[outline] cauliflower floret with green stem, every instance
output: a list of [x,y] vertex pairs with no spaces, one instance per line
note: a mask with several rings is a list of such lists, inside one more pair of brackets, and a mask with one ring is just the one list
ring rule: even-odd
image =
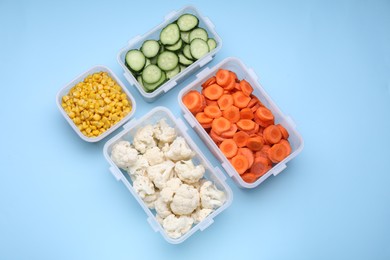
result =
[[120,168],[124,169],[125,170],[136,163],[137,159],[138,151],[132,147],[130,143],[127,141],[120,141],[113,145],[111,153],[111,158],[116,165]]
[[182,161],[184,160],[176,162],[175,167],[175,173],[176,171],[178,177],[184,182],[191,184],[197,183],[203,176],[205,172],[205,168],[201,165],[197,165],[197,166],[194,165],[192,160],[190,159],[191,160]]
[[153,126],[151,125],[146,125],[145,127],[138,129],[134,137],[133,142],[134,147],[142,154],[146,152],[146,150],[152,148],[156,146],[156,142],[153,136]]
[[181,237],[184,234],[188,232],[191,228],[194,222],[194,221],[191,217],[185,216],[178,216],[178,217],[172,214],[168,216],[163,220],[163,227],[166,232],[168,236],[174,239]]
[[189,185],[185,184],[182,184],[177,190],[174,195],[172,201],[170,205],[172,212],[176,214],[177,215],[186,215],[190,214],[199,206],[200,202],[199,192],[193,187]]
[[194,152],[188,147],[188,145],[183,137],[179,136],[173,142],[170,146],[169,150],[165,153],[165,156],[173,161],[186,160],[190,159],[194,156]]
[[200,196],[201,204],[203,208],[214,209],[219,207],[223,205],[226,199],[226,196],[224,192],[217,189],[215,185],[210,181],[205,181],[207,182],[204,182],[200,189]]

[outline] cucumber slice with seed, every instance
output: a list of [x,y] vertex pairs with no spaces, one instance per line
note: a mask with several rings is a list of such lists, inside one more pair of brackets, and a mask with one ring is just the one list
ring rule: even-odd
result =
[[187,59],[184,55],[180,53],[179,55],[178,53],[179,61],[180,63],[187,66],[192,64],[194,62],[191,60]]
[[134,71],[137,72],[141,71],[144,67],[146,62],[146,59],[142,52],[138,50],[134,49],[127,51],[127,53],[125,59],[125,61],[129,68]]
[[145,67],[144,71],[143,69],[142,78],[143,82],[150,84],[151,84],[155,83],[159,81],[162,75],[162,71],[161,70],[158,66],[151,64],[149,66]]
[[191,54],[190,49],[190,45],[185,45],[183,49],[183,53],[185,57],[191,60],[192,60],[194,59]]
[[193,30],[190,33],[190,39],[189,39],[191,43],[194,39],[198,38],[203,40],[206,41],[208,40],[208,34],[206,30],[202,28],[197,28]]
[[145,82],[143,82],[143,86],[146,92],[152,92],[154,91],[163,84],[166,80],[166,76],[165,72],[162,72],[161,77],[156,83],[150,84],[149,84]]
[[166,72],[166,75],[167,79],[171,79],[172,78],[178,74],[180,73],[180,67],[178,64],[173,70],[169,71]]
[[180,31],[178,25],[174,23],[172,23],[168,25],[163,29],[162,30],[160,34],[160,40],[162,44],[167,45],[171,45],[175,44],[179,41],[180,37]]
[[216,48],[217,44],[215,40],[213,38],[209,38],[207,41],[207,43],[209,47],[209,51],[211,51]]
[[173,52],[169,51],[165,51],[158,55],[157,64],[162,70],[167,71],[172,70],[178,65],[179,61],[178,55]]
[[167,46],[165,46],[166,49],[170,51],[176,51],[181,49],[183,44],[183,42],[180,38],[179,40],[176,44]]
[[191,14],[184,14],[180,16],[177,21],[177,25],[178,25],[180,30],[184,32],[189,31],[193,29],[198,26],[199,21],[197,17]]
[[190,42],[190,37],[189,39],[190,32],[181,32],[181,38],[185,43],[189,44]]
[[153,40],[146,40],[142,45],[141,50],[145,57],[147,58],[151,58],[155,57],[158,53],[160,49],[160,45],[157,41]]
[[209,47],[206,41],[205,41],[201,39],[197,38],[190,42],[190,51],[193,58],[194,56],[194,59],[199,59],[209,52]]

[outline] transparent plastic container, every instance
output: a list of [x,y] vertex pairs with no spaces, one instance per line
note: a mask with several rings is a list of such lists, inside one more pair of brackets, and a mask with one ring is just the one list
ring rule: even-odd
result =
[[[222,48],[222,40],[216,32],[215,27],[208,17],[202,16],[196,8],[191,6],[187,6],[178,11],[174,11],[166,15],[163,22],[142,36],[138,35],[130,40],[127,46],[120,51],[117,58],[119,63],[124,71],[124,76],[132,86],[136,87],[146,102],[150,102],[154,101],[163,94],[168,92],[171,89],[183,81],[194,72],[199,69],[212,60],[215,55]],[[151,93],[147,93],[132,74],[125,64],[125,57],[127,52],[132,49],[139,49],[145,40],[153,39],[158,40],[159,38],[160,32],[163,28],[177,19],[183,14],[188,13],[198,16],[199,24],[198,26],[203,28],[208,32],[209,38],[214,38],[217,43],[217,47],[213,50],[189,66],[183,71],[162,85],[153,92]]]
[[[67,84],[57,93],[56,100],[57,106],[61,113],[73,129],[84,141],[91,142],[97,142],[101,140],[106,137],[115,130],[131,118],[134,113],[136,109],[136,104],[135,100],[125,86],[120,80],[108,67],[101,65],[97,65],[86,71],[77,77]],[[104,133],[97,137],[88,137],[84,135],[67,114],[61,105],[62,103],[62,97],[67,94],[70,90],[72,88],[78,83],[83,81],[87,76],[97,72],[106,72],[110,77],[116,81],[128,98],[131,103],[132,107],[131,111],[121,120],[110,128]]]
[[[255,188],[264,181],[271,175],[275,176],[281,172],[287,167],[286,164],[301,152],[304,144],[301,136],[296,129],[296,125],[290,116],[284,115],[280,109],[276,105],[258,82],[258,78],[252,69],[247,68],[239,59],[230,57],[222,61],[218,64],[211,68],[206,68],[196,75],[197,79],[181,90],[178,96],[178,102],[181,108],[184,117],[205,143],[210,150],[216,157],[220,161],[222,166],[230,177],[242,188]],[[182,97],[191,90],[196,90],[200,91],[202,89],[201,84],[211,77],[215,75],[220,68],[230,70],[236,73],[238,78],[247,80],[251,84],[254,89],[253,94],[258,97],[263,104],[274,113],[275,122],[283,125],[289,133],[289,140],[292,150],[291,154],[282,161],[275,165],[265,174],[253,183],[244,182],[243,180],[228,160],[223,154],[218,147],[192,114],[182,102]]]
[[[140,119],[133,119],[122,127],[125,129],[113,137],[104,145],[103,152],[106,159],[110,165],[110,171],[116,179],[124,184],[140,205],[147,215],[147,221],[155,232],[160,232],[164,239],[170,243],[175,244],[181,243],[187,239],[198,230],[202,231],[214,222],[214,218],[232,204],[233,194],[230,188],[225,182],[226,177],[218,167],[213,167],[187,133],[188,128],[180,118],[175,118],[171,112],[166,107],[156,107]],[[129,141],[131,144],[134,136],[138,129],[147,125],[153,125],[160,121],[161,118],[165,118],[167,123],[172,127],[174,127],[178,136],[182,136],[187,142],[189,146],[196,154],[193,160],[195,165],[202,164],[206,169],[204,177],[214,183],[218,189],[224,191],[226,195],[226,202],[220,207],[213,212],[205,219],[201,222],[195,225],[184,235],[177,239],[170,238],[156,219],[155,214],[152,210],[148,208],[132,187],[132,182],[128,174],[117,167],[110,157],[113,145],[119,141],[124,140]]]

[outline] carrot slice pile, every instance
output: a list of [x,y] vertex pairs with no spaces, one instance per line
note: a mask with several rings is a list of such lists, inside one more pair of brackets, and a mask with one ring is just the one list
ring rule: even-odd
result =
[[254,93],[254,87],[245,79],[239,80],[234,72],[224,69],[219,69],[216,74],[203,82],[201,92],[194,90],[189,91],[183,96],[182,101],[187,108],[195,117],[199,123],[206,131],[244,181],[248,183],[253,183],[263,176],[277,163],[281,162],[292,152],[292,148],[288,140],[289,134],[285,127],[280,124],[275,124],[275,118],[271,110],[266,107]]

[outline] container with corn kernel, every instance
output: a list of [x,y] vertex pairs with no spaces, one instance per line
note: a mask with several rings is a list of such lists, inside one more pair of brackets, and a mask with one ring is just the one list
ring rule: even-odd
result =
[[82,139],[89,142],[95,142],[100,141],[124,123],[129,120],[134,113],[136,107],[135,100],[123,84],[111,70],[104,66],[95,66],[74,79],[58,92],[56,99],[58,108],[71,126]]

